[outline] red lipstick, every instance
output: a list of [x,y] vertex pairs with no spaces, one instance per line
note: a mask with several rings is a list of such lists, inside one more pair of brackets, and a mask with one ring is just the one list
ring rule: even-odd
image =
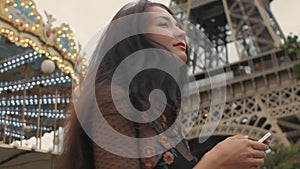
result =
[[172,46],[178,47],[184,51],[186,50],[186,44],[182,42],[180,42]]

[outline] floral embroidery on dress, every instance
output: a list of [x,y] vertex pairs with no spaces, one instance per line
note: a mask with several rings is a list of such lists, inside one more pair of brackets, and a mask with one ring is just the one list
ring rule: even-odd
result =
[[146,146],[143,150],[143,152],[146,158],[150,158],[150,157],[154,156],[154,152],[155,152],[154,148],[149,146]]
[[169,141],[167,136],[163,134],[160,134],[159,141],[165,148],[169,149],[173,147]]
[[155,164],[154,164],[153,160],[149,159],[146,159],[144,162],[145,169],[152,169],[153,168]]
[[147,154],[146,158],[145,160],[144,158],[144,165],[146,169],[149,169],[155,167],[153,166],[158,166],[162,169],[169,169],[169,168],[175,161],[178,158],[177,151],[175,148],[175,144],[178,142],[176,141],[180,142],[185,136],[185,134],[181,127],[180,129],[176,124],[174,129],[168,134],[172,135],[169,138],[166,134],[162,133],[167,129],[167,126],[165,122],[166,121],[166,117],[165,116],[161,116],[161,121],[155,121],[148,124],[157,132],[159,137],[158,141],[162,146],[163,147],[154,147],[152,148],[157,148],[156,151],[161,151],[161,148],[164,147],[167,151],[160,156],[160,161],[157,165],[154,160],[156,156],[151,158],[147,158],[152,153],[149,153],[153,150],[150,151],[149,147],[144,149],[144,154]]
[[172,153],[170,152],[166,152],[163,157],[164,162],[169,165],[173,163],[174,161],[174,157]]
[[161,165],[163,169],[168,169],[168,166],[174,163],[175,158],[177,158],[178,157],[176,153],[176,150],[173,148],[171,148],[171,149],[163,154],[163,160],[159,165],[160,167]]

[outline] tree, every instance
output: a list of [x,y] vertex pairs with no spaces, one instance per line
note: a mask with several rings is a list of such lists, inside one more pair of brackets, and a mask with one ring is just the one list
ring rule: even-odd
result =
[[288,36],[287,37],[285,44],[281,46],[282,48],[286,50],[289,55],[296,55],[300,56],[300,40],[298,36],[296,35],[292,35],[292,34]]
[[265,160],[265,164],[260,168],[263,169],[300,169],[300,146],[298,145],[291,145],[290,147],[280,146],[274,147],[271,152],[267,154]]
[[[285,50],[290,57],[290,58],[295,59],[293,60],[299,59],[300,55],[300,40],[298,36],[296,35],[292,35],[292,34],[288,36],[284,45],[281,46],[281,48]],[[298,63],[294,65],[293,70],[294,76],[296,81],[300,81],[300,63]]]

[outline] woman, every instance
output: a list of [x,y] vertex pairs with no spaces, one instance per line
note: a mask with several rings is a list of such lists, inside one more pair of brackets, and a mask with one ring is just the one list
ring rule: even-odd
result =
[[[180,92],[186,84],[187,74],[183,64],[188,61],[187,49],[185,41],[185,33],[181,28],[170,10],[163,5],[144,0],[129,4],[124,7],[117,13],[112,22],[103,33],[91,60],[89,71],[95,73],[90,73],[83,83],[80,97],[75,103],[76,113],[72,114],[65,139],[64,152],[57,158],[56,169],[104,169],[127,168],[133,169],[152,168],[160,169],[185,168],[203,169],[236,168],[258,168],[264,161],[264,151],[268,149],[267,145],[250,140],[246,136],[238,135],[230,137],[218,144],[200,159],[196,159],[191,153],[187,143],[183,138],[185,134],[178,119],[183,106],[182,98],[186,96]],[[95,95],[97,108],[90,106],[94,101],[89,99],[90,95]],[[104,120],[98,118],[99,114],[92,113],[99,109]],[[156,65],[162,65],[160,68],[168,71],[161,71],[156,69]],[[91,90],[90,84],[94,84],[95,90]],[[165,92],[162,96],[156,89]],[[167,72],[175,72],[170,77]],[[167,68],[162,67],[167,64]],[[116,136],[115,132],[120,134]]]

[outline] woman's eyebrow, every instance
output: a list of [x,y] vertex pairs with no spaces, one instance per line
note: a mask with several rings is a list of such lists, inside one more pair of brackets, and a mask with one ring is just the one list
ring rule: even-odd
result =
[[177,21],[176,20],[172,20],[170,17],[166,16],[158,16],[154,19],[158,19],[161,18],[166,20],[171,23],[177,24]]

